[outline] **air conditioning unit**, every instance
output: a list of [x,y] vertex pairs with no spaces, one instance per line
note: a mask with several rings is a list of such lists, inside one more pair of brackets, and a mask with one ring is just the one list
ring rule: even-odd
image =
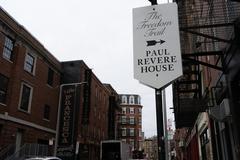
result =
[[230,108],[229,101],[229,100],[230,99],[227,98],[223,99],[224,100],[220,103],[219,108],[220,106],[220,113],[223,120],[224,120],[231,116]]
[[226,98],[224,99],[223,99],[221,103],[219,104],[221,105],[217,105],[213,107],[210,107],[209,111],[209,115],[213,118],[219,121],[224,121],[228,119],[231,115],[229,101],[230,100]]

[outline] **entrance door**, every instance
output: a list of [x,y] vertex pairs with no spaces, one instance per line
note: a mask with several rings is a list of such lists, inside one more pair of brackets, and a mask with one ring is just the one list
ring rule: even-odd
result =
[[19,156],[20,150],[22,142],[22,139],[23,131],[19,129],[18,130],[16,134],[16,139],[15,146],[16,144],[15,152],[18,152],[16,154],[18,158]]

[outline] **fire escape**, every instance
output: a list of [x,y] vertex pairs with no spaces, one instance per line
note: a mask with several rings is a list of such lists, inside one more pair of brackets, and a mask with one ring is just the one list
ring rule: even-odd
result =
[[226,50],[230,45],[237,43],[233,37],[236,30],[237,19],[240,15],[240,4],[235,1],[211,0],[196,0],[190,1],[182,0],[178,0],[178,2],[181,49],[183,62],[183,76],[173,83],[173,89],[174,112],[176,124],[176,128],[189,127],[191,128],[195,122],[199,112],[203,112],[212,105],[211,102],[212,97],[210,91],[215,82],[213,82],[212,77],[221,75],[224,71],[224,59],[227,54]]

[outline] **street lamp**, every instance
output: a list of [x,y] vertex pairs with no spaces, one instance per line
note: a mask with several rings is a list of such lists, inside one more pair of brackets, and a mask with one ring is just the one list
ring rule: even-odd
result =
[[62,94],[63,87],[70,86],[74,86],[75,89],[74,94],[74,98],[73,107],[75,107],[76,97],[76,88],[79,86],[83,84],[87,84],[87,82],[80,82],[76,83],[69,83],[61,84],[60,87],[59,101],[58,106],[58,111],[57,122],[57,126],[55,140],[54,155],[55,157],[57,153],[57,148],[59,144],[58,140],[59,138],[60,121],[61,110]]

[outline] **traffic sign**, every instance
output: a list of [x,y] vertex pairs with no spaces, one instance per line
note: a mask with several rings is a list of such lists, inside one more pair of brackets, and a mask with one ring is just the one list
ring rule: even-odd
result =
[[138,80],[142,83],[153,88],[159,89],[177,78],[182,75],[182,63],[180,47],[179,30],[178,20],[177,5],[176,3],[168,3],[166,4],[156,5],[138,8],[133,9],[133,42],[134,64],[134,78]]

